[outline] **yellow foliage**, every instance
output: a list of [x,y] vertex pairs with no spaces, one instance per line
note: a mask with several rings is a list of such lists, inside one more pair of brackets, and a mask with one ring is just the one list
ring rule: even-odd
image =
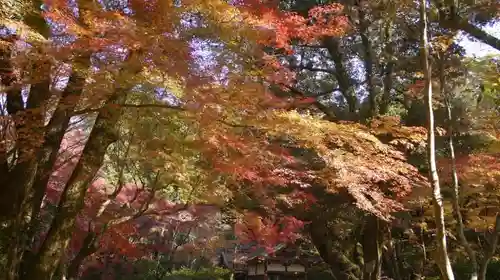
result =
[[[268,114],[265,119],[261,119],[254,125],[263,129],[271,136],[287,135],[292,137],[298,146],[312,149],[317,152],[326,164],[325,168],[316,172],[317,179],[331,192],[337,192],[343,189],[348,191],[356,200],[360,208],[384,217],[394,209],[403,206],[393,200],[395,199],[399,201],[411,193],[413,187],[427,187],[427,180],[418,173],[417,169],[406,162],[405,156],[394,148],[379,141],[374,135],[369,133],[369,129],[359,124],[351,123],[337,123],[321,120],[311,115],[300,114],[295,111],[273,111]],[[388,190],[392,195],[387,195]]]

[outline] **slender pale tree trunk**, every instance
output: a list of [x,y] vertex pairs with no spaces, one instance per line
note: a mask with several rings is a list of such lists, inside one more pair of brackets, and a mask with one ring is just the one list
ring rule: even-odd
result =
[[456,164],[456,156],[455,156],[452,117],[451,95],[446,93],[446,80],[443,67],[444,61],[439,64],[441,65],[440,74],[440,88],[441,94],[445,99],[446,110],[447,110],[449,142],[449,148],[451,164],[453,189],[453,199],[452,204],[456,222],[456,230],[460,243],[467,253],[472,269],[470,280],[478,280],[478,264],[476,255],[465,236],[463,218],[460,211],[460,188]]
[[426,1],[421,0],[420,3],[420,53],[424,75],[425,83],[425,100],[427,109],[428,129],[428,138],[427,142],[428,150],[429,176],[433,190],[433,194],[432,198],[433,202],[434,218],[436,226],[438,251],[436,262],[440,269],[443,280],[455,280],[447,251],[447,244],[444,217],[443,201],[440,188],[439,178],[437,170],[435,155],[435,139],[434,126],[433,99],[431,69],[429,59],[429,48],[427,20]]

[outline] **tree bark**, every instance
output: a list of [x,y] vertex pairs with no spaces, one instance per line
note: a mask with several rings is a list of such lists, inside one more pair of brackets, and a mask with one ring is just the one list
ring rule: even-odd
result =
[[381,221],[375,216],[371,214],[367,214],[364,220],[364,227],[362,236],[363,256],[364,269],[363,274],[363,280],[376,280],[380,279],[381,274],[382,258],[382,247],[383,235],[381,225],[382,221]]
[[402,277],[400,269],[400,263],[396,246],[394,246],[394,240],[392,235],[390,223],[385,225],[388,234],[387,251],[386,249],[387,266],[391,267],[392,276],[391,278],[396,280],[400,280],[403,278]]
[[[85,78],[82,74],[74,71],[69,79],[68,84],[61,97],[59,103],[46,128],[46,132],[44,139],[44,144],[38,153],[37,158],[39,166],[35,176],[33,187],[33,196],[31,208],[31,216],[35,224],[40,211],[40,207],[44,196],[49,179],[54,167],[62,140],[70,124],[70,120],[76,105],[80,99],[85,82]],[[30,228],[37,227],[33,223]],[[90,64],[90,60],[87,60],[86,64]],[[32,236],[35,233],[30,230]]]
[[[8,47],[0,49],[0,75],[1,83],[6,89],[6,104],[8,116],[5,116],[5,127],[1,128],[4,129],[4,137],[7,137],[8,131],[10,127],[8,118],[14,118],[18,113],[24,109],[21,91],[21,88],[16,85],[17,79],[11,59],[12,59],[12,49],[17,39],[17,36],[12,35],[3,40],[2,44],[10,45]],[[9,184],[10,175],[9,177],[10,167],[8,159],[9,156],[6,144],[1,143],[0,152],[1,167],[0,174],[0,182],[2,186],[0,189],[0,221],[5,221],[12,217],[15,213],[14,208],[15,207],[12,201],[12,191],[10,188]],[[20,124],[15,124],[16,128],[18,128]]]
[[[469,258],[470,263],[472,267],[471,280],[478,280],[478,264],[475,252],[470,245],[464,233],[464,225],[460,207],[460,186],[457,173],[455,152],[454,145],[454,134],[452,120],[452,113],[451,96],[447,95],[445,91],[446,85],[446,80],[444,74],[444,69],[440,69],[440,80],[441,94],[445,99],[445,103],[447,112],[449,140],[449,148],[451,163],[452,174],[453,190],[453,199],[452,204],[456,222],[457,223],[456,228],[460,243],[464,248]],[[444,65],[444,61],[439,64]]]
[[[88,233],[83,242],[82,246],[76,255],[71,261],[68,266],[66,274],[68,280],[77,280],[79,270],[81,265],[86,258],[91,255],[97,251],[97,243],[96,245],[97,238],[103,234],[105,229],[98,233],[93,230],[89,221]],[[104,213],[108,206],[116,197],[121,191],[124,186],[122,181],[123,173],[123,167],[120,172],[118,185],[113,192],[100,206],[95,218],[95,219],[99,219]]]
[[317,220],[311,222],[309,225],[309,231],[313,244],[317,249],[321,257],[330,267],[334,275],[337,280],[356,280],[360,279],[361,271],[359,267],[355,264],[345,255],[334,247],[332,243],[331,237],[328,233],[328,229],[326,223]]
[[68,280],[76,280],[78,277],[79,270],[83,262],[87,257],[91,255],[97,251],[97,247],[95,243],[97,236],[96,232],[89,231],[83,242],[81,249],[79,250],[77,254],[69,264],[66,275]]
[[[50,68],[51,64],[46,61],[41,61],[35,65],[40,66],[40,71],[46,75],[40,82],[32,85],[25,109],[19,111],[13,116],[16,127],[18,151],[19,157],[15,165],[8,175],[8,181],[4,188],[9,191],[10,209],[13,215],[9,220],[9,232],[11,236],[9,243],[9,250],[7,260],[7,268],[8,274],[7,279],[15,279],[27,242],[25,234],[20,234],[26,229],[30,219],[29,213],[30,193],[38,166],[38,162],[34,154],[39,144],[37,139],[43,137],[44,131],[45,103],[50,99]],[[28,132],[30,136],[26,136],[24,130]]]
[[364,10],[363,1],[355,1],[358,12],[359,27],[360,35],[362,42],[364,53],[363,62],[364,60],[365,75],[368,91],[369,108],[368,117],[374,117],[378,115],[379,111],[379,107],[378,96],[379,92],[375,84],[374,69],[374,63],[372,43],[369,36],[369,28],[370,24],[367,19],[367,16]]
[[425,85],[425,100],[427,112],[427,126],[428,137],[427,141],[429,170],[429,177],[433,190],[433,194],[432,198],[433,204],[434,220],[436,225],[437,235],[438,258],[435,260],[441,272],[443,280],[454,280],[454,276],[447,251],[446,229],[445,227],[443,203],[436,163],[435,154],[435,141],[432,85],[431,70],[429,59],[429,48],[427,20],[427,9],[425,0],[421,0],[419,4],[420,16],[420,54],[424,73]]
[[[45,194],[48,182],[58,155],[60,146],[66,131],[69,126],[71,117],[75,107],[79,100],[82,93],[85,80],[81,73],[73,72],[69,79],[68,84],[62,95],[54,113],[47,126],[44,128],[45,134],[42,147],[37,152],[36,158],[38,167],[35,173],[32,185],[29,189],[27,196],[27,202],[25,206],[25,211],[30,217],[29,226],[25,226],[27,244],[32,244],[34,238],[38,227],[40,207]],[[23,273],[26,267],[30,267],[30,263],[34,258],[34,252],[30,251],[26,251],[24,255],[19,273]],[[89,57],[84,63],[89,67],[90,62]]]
[[467,21],[467,20],[457,16],[452,19],[439,19],[439,23],[442,27],[447,28],[453,30],[460,30],[470,35],[476,39],[490,46],[495,49],[500,51],[500,39],[486,32],[480,28]]
[[[83,205],[86,192],[89,185],[91,183],[102,164],[107,148],[117,140],[117,134],[116,127],[118,120],[121,115],[121,109],[117,108],[116,110],[107,112],[101,112],[98,116],[80,159],[64,189],[58,207],[56,214],[46,237],[34,259],[33,265],[29,267],[26,276],[26,280],[50,280],[54,274],[68,244],[74,227],[76,217]],[[126,90],[121,89],[116,91],[107,103],[116,104],[123,104],[126,98]]]
[[327,49],[335,64],[335,76],[337,80],[338,85],[348,105],[349,116],[347,117],[350,119],[356,119],[357,117],[358,102],[355,90],[344,64],[342,55],[341,51],[340,40],[337,38],[331,37],[327,37],[323,39],[323,43]]
[[486,280],[487,271],[488,265],[491,260],[495,254],[497,249],[499,236],[500,222],[500,215],[498,212],[496,215],[494,228],[493,231],[490,242],[490,245],[484,256],[479,268],[478,279],[479,280]]
[[393,58],[394,54],[394,43],[392,40],[392,29],[393,19],[391,15],[391,18],[386,21],[384,28],[384,42],[385,40],[384,54],[385,64],[383,68],[383,92],[379,108],[379,113],[383,115],[387,114],[391,100],[393,85],[393,81],[394,69],[396,64]]
[[[27,193],[32,185],[38,164],[33,155],[40,143],[36,140],[43,136],[44,130],[45,104],[51,96],[50,87],[50,73],[52,64],[50,59],[42,59],[34,62],[34,69],[29,69],[32,74],[41,74],[41,78],[31,85],[25,109],[22,96],[20,80],[15,75],[12,60],[12,49],[19,35],[10,35],[1,39],[9,47],[0,49],[0,76],[2,85],[6,87],[6,104],[8,116],[4,115],[5,119],[10,118],[14,124],[17,141],[15,146],[16,158],[9,162],[9,151],[6,145],[0,144],[0,222],[6,222],[7,227],[5,234],[9,235],[6,265],[1,274],[6,280],[17,279],[18,275],[17,271],[21,263],[25,247],[27,242],[23,233],[30,218],[26,205],[30,202]],[[41,14],[33,11],[33,4],[38,4],[37,0],[30,1],[7,1],[4,6],[3,0],[0,6],[5,9],[0,9],[0,17],[22,22],[27,24],[43,36],[47,36],[48,28]],[[35,44],[31,47],[36,51],[40,51]],[[10,126],[2,125],[4,130],[10,129]]]

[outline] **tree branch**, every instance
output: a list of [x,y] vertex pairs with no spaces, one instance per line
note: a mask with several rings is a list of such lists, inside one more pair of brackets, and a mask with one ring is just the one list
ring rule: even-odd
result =
[[162,109],[169,109],[182,111],[186,109],[185,108],[179,105],[161,104],[106,104],[105,106],[98,108],[90,108],[77,111],[74,112],[74,115],[79,115],[96,112],[100,112],[106,108],[113,107],[129,108],[144,109],[149,109],[153,108]]
[[[333,111],[327,106],[316,100],[313,104],[322,112],[324,113],[327,119],[332,121],[337,119],[335,112],[331,112]],[[301,97],[306,97],[307,95],[303,92],[296,88],[291,86],[285,85],[286,88],[296,95],[303,96]],[[320,95],[316,96],[319,97]]]
[[486,278],[487,268],[489,263],[491,259],[495,254],[497,248],[499,236],[499,234],[498,230],[500,226],[500,213],[497,213],[495,218],[495,222],[491,240],[490,245],[483,258],[483,260],[480,266],[479,275],[479,280],[485,280]]
[[454,30],[461,30],[467,33],[476,39],[500,51],[500,39],[490,34],[478,27],[470,23],[466,20],[462,18],[454,18],[453,20],[445,19],[439,19],[439,23],[442,27],[447,28]]
[[323,68],[315,67],[311,64],[306,64],[308,65],[294,65],[290,66],[290,69],[293,70],[307,70],[315,72],[323,72],[328,73],[334,75],[336,74],[336,71],[332,69],[327,69]]
[[338,38],[331,37],[325,37],[323,40],[323,44],[327,49],[335,64],[335,75],[337,82],[346,101],[348,105],[349,109],[349,113],[353,115],[354,118],[357,113],[358,99],[352,81],[346,68],[345,69],[344,58],[341,48],[341,44]]

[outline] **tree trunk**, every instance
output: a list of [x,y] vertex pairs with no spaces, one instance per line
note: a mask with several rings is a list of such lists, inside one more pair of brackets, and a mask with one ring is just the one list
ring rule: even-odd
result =
[[77,254],[69,264],[68,266],[66,275],[68,280],[76,280],[78,277],[78,273],[82,263],[87,257],[91,255],[97,251],[97,247],[95,243],[97,236],[96,232],[89,232],[85,238],[83,242],[82,247]]
[[[444,75],[444,69],[441,69],[440,74],[441,93],[445,98],[448,122],[449,122],[448,128],[449,138],[449,149],[451,162],[453,189],[453,199],[452,204],[456,222],[457,223],[456,228],[460,243],[464,248],[468,255],[472,270],[470,280],[478,280],[478,265],[475,252],[474,251],[466,238],[464,231],[464,225],[460,207],[460,188],[456,165],[456,160],[455,156],[452,118],[451,97],[446,95],[445,89],[446,83]],[[445,64],[441,61],[441,65]]]
[[[21,86],[15,74],[12,62],[12,48],[19,35],[10,35],[1,39],[5,47],[0,50],[0,72],[1,84],[5,87],[7,111],[10,118],[12,118],[17,136],[17,142],[15,147],[17,154],[17,159],[9,161],[7,146],[0,143],[0,222],[7,226],[6,232],[8,245],[6,265],[0,275],[8,280],[17,279],[18,275],[17,270],[20,265],[26,243],[24,231],[30,218],[26,205],[29,204],[29,196],[26,195],[32,185],[34,177],[38,164],[33,154],[37,150],[39,143],[38,139],[43,136],[43,128],[45,112],[44,106],[51,94],[49,88],[51,80],[50,75],[51,61],[44,59],[37,61],[34,65],[35,69],[23,69],[35,74],[41,74],[41,78],[31,85],[27,102],[25,109],[22,97]],[[47,26],[41,14],[32,10],[34,3],[36,7],[37,1],[0,1],[0,18],[9,19],[26,23],[43,36],[47,36]],[[10,129],[2,125],[2,130]],[[34,45],[35,51],[39,51]],[[33,74],[29,78],[34,79]],[[3,130],[2,134],[8,132]]]
[[[49,89],[51,80],[49,75],[51,64],[45,61],[41,61],[35,65],[41,67],[37,70],[48,74],[41,81],[32,85],[27,102],[26,109],[17,112],[13,117],[16,124],[16,132],[18,136],[17,142],[19,159],[12,171],[9,172],[7,185],[3,187],[10,192],[11,207],[10,209],[15,214],[9,221],[9,232],[11,235],[9,242],[9,250],[7,260],[8,279],[15,279],[13,275],[16,274],[21,262],[24,251],[28,243],[24,233],[30,221],[30,207],[31,191],[38,166],[38,162],[35,155],[35,151],[39,148],[39,144],[37,140],[43,137],[44,131],[45,103],[52,97]],[[29,134],[29,137],[21,132],[26,130]]]
[[[12,59],[12,48],[18,38],[13,35],[1,40],[3,44],[11,45],[9,47],[0,49],[0,74],[1,84],[5,87],[7,111],[8,115],[13,118],[21,111],[24,109],[21,91],[21,88],[16,86],[17,80],[11,59]],[[2,164],[1,162],[2,169],[0,175],[0,182],[2,186],[0,189],[0,222],[10,220],[15,214],[15,203],[13,203],[12,196],[15,192],[10,188],[12,187],[9,180],[13,177],[9,176],[10,170],[7,151],[7,147],[3,140],[0,149]],[[3,134],[7,137],[9,127],[5,124]],[[16,128],[18,128],[20,124],[16,124]]]
[[[27,196],[27,202],[25,206],[25,212],[29,214],[30,218],[29,226],[25,226],[26,234],[26,244],[33,244],[33,240],[37,232],[41,204],[46,191],[47,185],[55,163],[64,134],[69,126],[71,117],[75,107],[79,100],[85,83],[85,79],[80,73],[74,72],[70,77],[68,84],[62,95],[54,113],[48,124],[45,128],[45,134],[43,144],[36,155],[38,167],[35,173],[32,185],[29,189]],[[26,251],[22,261],[22,267],[19,273],[25,272],[25,268],[31,266],[30,262],[34,260],[34,252],[30,251]],[[89,64],[91,60],[87,60],[86,64]]]
[[[380,103],[379,110],[381,115],[387,114],[392,97],[393,82],[394,70],[396,64],[393,58],[394,54],[395,44],[392,38],[392,26],[394,20],[392,14],[390,18],[386,21],[384,28],[384,42],[385,40],[384,54],[385,64],[383,68],[383,94]],[[393,11],[392,6],[389,10]]]
[[360,35],[362,42],[364,53],[363,61],[365,70],[365,78],[367,83],[369,106],[368,117],[374,117],[378,115],[379,111],[379,107],[378,96],[379,92],[375,84],[374,69],[374,64],[372,43],[369,37],[369,29],[370,23],[364,10],[363,1],[355,1],[358,10],[359,28]]
[[350,261],[348,257],[339,250],[333,246],[331,237],[328,233],[328,229],[326,223],[317,220],[311,222],[309,225],[309,232],[313,243],[319,252],[321,257],[330,267],[334,275],[337,280],[356,280],[360,279],[361,271],[359,267],[351,261]]
[[[8,134],[8,127],[6,119],[7,114],[2,111],[1,117],[2,123],[0,127],[0,136],[2,137],[0,143],[0,185],[3,186],[7,183],[9,168],[7,141],[4,141]],[[14,82],[14,70],[11,63],[11,58],[12,52],[10,48],[3,47],[5,48],[0,48],[0,83],[3,87],[8,88],[12,86]],[[5,214],[4,209],[7,209],[8,205],[4,200],[7,196],[3,192],[3,187],[0,190],[0,215]],[[15,40],[15,36],[10,36],[10,38],[0,39],[0,43],[3,45],[13,44]],[[8,98],[12,98],[13,95],[12,90],[4,90]],[[0,3],[0,10],[2,7]]]
[[[86,192],[89,185],[91,183],[102,164],[107,148],[117,140],[117,134],[116,127],[118,120],[121,115],[121,109],[117,108],[112,111],[99,113],[91,133],[83,151],[82,155],[65,187],[60,200],[56,214],[45,239],[41,246],[39,251],[34,260],[34,264],[30,266],[27,272],[26,280],[50,280],[54,273],[60,260],[61,259],[70,240],[75,222],[76,217],[83,205]],[[126,98],[126,91],[118,89],[108,101],[107,104],[123,104]]]
[[340,90],[346,101],[348,105],[349,113],[348,119],[356,119],[357,117],[358,102],[355,90],[348,73],[345,67],[341,50],[340,40],[338,38],[330,37],[326,37],[323,41],[323,43],[327,49],[335,64],[335,76],[337,80]]
[[500,216],[498,212],[496,215],[495,223],[493,231],[490,242],[489,241],[490,245],[487,251],[486,251],[482,261],[480,265],[478,276],[478,280],[486,280],[486,276],[487,272],[488,264],[495,254],[498,244],[500,225]]
[[390,267],[392,275],[392,279],[398,280],[402,280],[402,278],[400,268],[400,264],[399,260],[398,253],[394,245],[394,240],[392,236],[391,228],[390,224],[387,224],[386,227],[388,235],[387,249],[386,252],[387,266]]
[[428,136],[427,144],[428,148],[429,178],[432,186],[433,192],[432,200],[433,204],[434,220],[436,225],[437,237],[438,256],[436,262],[441,272],[443,280],[454,280],[454,276],[448,255],[447,250],[446,230],[445,226],[444,215],[443,202],[437,170],[435,155],[435,141],[434,124],[433,101],[432,86],[431,69],[429,59],[429,43],[428,39],[426,0],[421,0],[420,3],[420,52],[424,74],[425,84],[425,101],[427,110],[428,128],[427,126]]
[[[3,277],[8,280],[15,279],[16,270],[18,263],[18,255],[20,252],[18,245],[20,242],[20,235],[17,231],[21,223],[19,215],[15,216],[15,209],[18,205],[16,204],[17,200],[15,196],[13,201],[11,189],[10,176],[8,157],[6,144],[0,147],[1,158],[0,183],[1,186],[0,191],[0,223],[7,223],[7,234],[11,236],[8,241],[8,245],[3,245],[8,248],[7,257],[7,261],[5,269],[2,273]],[[0,49],[0,72],[1,84],[8,89],[6,92],[7,113],[11,116],[15,115],[24,108],[20,89],[14,88],[16,81],[13,66],[11,62],[12,52],[10,48]],[[4,43],[14,45],[16,36],[9,36]],[[4,135],[7,135],[7,128],[2,127]]]
[[474,25],[467,20],[457,16],[452,19],[440,19],[439,23],[442,27],[453,30],[460,30],[468,34],[478,40],[500,51],[500,39],[486,32],[482,29]]
[[381,226],[381,222],[376,216],[369,214],[365,218],[365,223],[362,236],[363,254],[364,271],[363,272],[363,280],[376,280],[380,279],[382,262],[382,247],[383,235]]
[[[49,179],[54,167],[62,140],[70,124],[70,120],[76,105],[80,99],[85,82],[85,77],[75,71],[69,78],[68,84],[61,97],[59,103],[46,128],[46,132],[44,139],[44,144],[38,153],[37,158],[39,165],[34,181],[33,188],[33,196],[31,208],[31,216],[34,222],[30,227],[30,240],[34,234],[33,228],[36,228],[36,220],[39,214],[41,205]],[[89,59],[86,64],[90,63]]]

